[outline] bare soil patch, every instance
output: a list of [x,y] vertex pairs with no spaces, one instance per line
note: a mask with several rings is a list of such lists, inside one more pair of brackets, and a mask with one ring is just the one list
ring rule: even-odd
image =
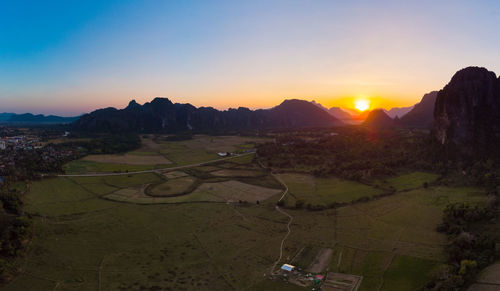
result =
[[333,252],[333,250],[329,248],[323,248],[318,251],[318,252],[316,256],[308,268],[307,271],[313,273],[320,273],[329,265]]
[[171,172],[167,172],[163,173],[163,174],[166,178],[171,179],[183,177],[188,176],[188,174],[182,171],[169,171]]

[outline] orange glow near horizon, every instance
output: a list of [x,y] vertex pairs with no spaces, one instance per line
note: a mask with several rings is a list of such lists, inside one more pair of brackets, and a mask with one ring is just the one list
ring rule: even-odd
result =
[[364,99],[358,99],[354,101],[354,105],[355,109],[359,110],[361,112],[368,110],[370,107],[370,101],[368,99]]

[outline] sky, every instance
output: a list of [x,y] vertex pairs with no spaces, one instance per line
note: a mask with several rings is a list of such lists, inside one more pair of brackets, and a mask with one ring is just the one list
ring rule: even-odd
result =
[[326,106],[354,107],[355,100],[368,99],[372,108],[414,105],[427,92],[441,89],[458,69],[473,65],[485,67],[500,74],[499,1],[393,1],[281,0],[224,1],[212,0],[192,1],[118,0],[96,1],[91,0],[35,1],[3,1],[0,11],[0,112],[29,112],[70,116],[109,106],[124,108],[132,98],[142,104],[158,96],[167,97],[176,102],[226,109],[230,107],[269,108],[291,98],[314,100]]

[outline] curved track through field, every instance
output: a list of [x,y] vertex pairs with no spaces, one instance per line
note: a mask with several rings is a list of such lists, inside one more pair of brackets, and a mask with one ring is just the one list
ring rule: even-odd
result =
[[[277,205],[276,205],[275,209],[282,214],[287,216],[289,219],[289,221],[287,225],[287,232],[283,239],[282,239],[280,247],[280,253],[279,257],[273,265],[271,270],[271,274],[273,274],[275,269],[277,265],[281,260],[283,255],[283,249],[286,238],[287,239],[291,232],[291,228],[290,227],[293,220],[293,217],[284,211]],[[285,188],[285,190],[282,195],[278,202],[282,201],[288,192],[289,190],[287,185],[278,177],[272,173],[271,174],[272,176],[282,184]]]

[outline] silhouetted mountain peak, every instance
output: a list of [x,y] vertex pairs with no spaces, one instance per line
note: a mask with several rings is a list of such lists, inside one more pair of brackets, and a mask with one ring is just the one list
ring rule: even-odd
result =
[[420,102],[414,105],[413,109],[403,116],[401,118],[401,124],[408,127],[424,128],[431,129],[434,119],[434,113],[435,103],[438,91],[433,91],[428,93],[423,96]]
[[379,127],[377,128],[386,127],[391,127],[395,126],[395,123],[393,119],[389,117],[383,109],[373,109],[368,115],[365,120],[362,124],[365,126],[372,127]]
[[500,83],[495,73],[481,67],[469,67],[459,71],[452,77],[450,81],[437,95],[435,112],[434,113],[435,121],[433,129],[433,134],[440,143],[445,144],[459,145],[463,149],[469,149],[470,152],[476,146],[482,149],[495,147],[500,138]]
[[126,109],[131,110],[136,109],[141,107],[141,105],[139,105],[134,99],[132,100],[131,100],[126,108]]

